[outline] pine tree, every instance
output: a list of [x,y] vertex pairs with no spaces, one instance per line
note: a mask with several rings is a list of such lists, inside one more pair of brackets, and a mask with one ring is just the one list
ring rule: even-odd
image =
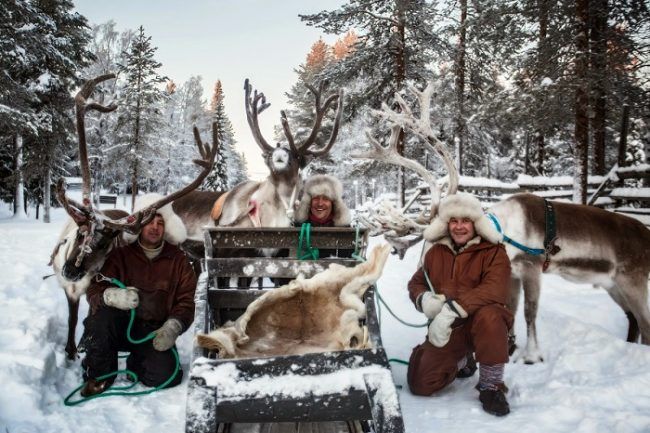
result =
[[[331,82],[334,87],[343,86],[349,89],[346,99],[346,114],[348,119],[358,116],[365,106],[380,108],[382,102],[391,101],[395,93],[403,90],[408,82],[423,83],[428,76],[426,69],[428,51],[426,47],[439,43],[432,31],[433,25],[432,9],[423,0],[409,1],[397,0],[351,0],[336,10],[309,15],[300,15],[301,19],[311,25],[321,28],[327,33],[340,34],[354,28],[365,29],[356,48],[348,56],[326,68],[318,75]],[[405,138],[402,132],[397,148],[400,154],[405,155]],[[404,183],[403,176],[399,176],[400,201],[404,201]]]
[[248,179],[245,163],[241,155],[234,150],[235,143],[234,132],[232,124],[225,111],[224,99],[225,97],[223,90],[221,81],[217,80],[215,84],[210,106],[210,114],[212,123],[214,123],[219,141],[219,149],[215,161],[213,171],[209,174],[204,183],[204,188],[216,191],[226,191],[231,189],[236,185]]
[[151,45],[151,37],[145,36],[144,27],[140,26],[126,56],[126,64],[119,66],[119,71],[125,75],[126,84],[122,101],[119,108],[118,129],[121,134],[121,141],[126,147],[123,157],[129,169],[132,197],[132,208],[134,204],[138,192],[139,182],[150,175],[156,155],[153,137],[156,130],[162,123],[159,103],[165,96],[164,91],[158,86],[165,81],[166,77],[160,76],[157,71],[163,65],[154,59],[157,48]]
[[[72,120],[72,102],[71,92],[78,83],[79,68],[87,65],[92,57],[85,47],[90,37],[85,18],[72,12],[73,4],[67,0],[36,0],[32,2],[13,0],[3,4],[3,13],[7,13],[0,31],[9,34],[1,45],[0,50],[4,51],[9,48],[8,56],[2,56],[3,68],[2,87],[7,89],[0,98],[7,98],[7,105],[16,107],[9,116],[0,115],[0,123],[12,118],[8,129],[15,131],[13,140],[17,149],[21,149],[22,155],[15,155],[24,162],[15,166],[14,179],[21,179],[29,186],[27,198],[38,204],[44,197],[46,208],[45,222],[49,220],[49,195],[52,172],[59,175],[64,173],[64,157],[72,146],[73,125]],[[22,200],[16,197],[15,205],[16,210],[22,206]],[[22,186],[16,184],[16,195],[22,195]]]
[[204,188],[215,191],[224,191],[228,190],[229,183],[227,167],[228,162],[227,153],[227,149],[232,141],[234,136],[231,124],[225,113],[224,96],[221,80],[217,80],[215,84],[210,106],[211,117],[218,139],[219,147],[215,158],[215,162],[212,170],[204,182]]
[[332,52],[335,60],[341,60],[348,56],[351,52],[355,50],[356,44],[358,43],[359,39],[355,31],[350,29],[343,37],[337,40],[332,48]]

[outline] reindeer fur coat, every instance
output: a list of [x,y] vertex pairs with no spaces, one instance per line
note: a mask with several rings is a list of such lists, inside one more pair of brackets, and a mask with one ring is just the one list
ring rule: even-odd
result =
[[[128,245],[111,251],[101,271],[106,277],[115,278],[128,286],[133,286],[139,289],[140,303],[136,310],[136,317],[144,321],[162,324],[167,318],[177,318],[183,325],[183,330],[187,329],[194,319],[194,296],[197,280],[196,276],[185,255],[179,248],[166,241],[160,254],[150,261],[146,256],[137,241]],[[94,281],[88,289],[87,296],[92,315],[103,303],[102,297],[104,290],[113,284],[105,281],[99,282]]]
[[[425,270],[436,293],[443,294],[449,299],[454,299],[471,315],[480,307],[491,304],[506,305],[509,297],[511,270],[510,262],[504,246],[498,243],[500,236],[483,212],[479,200],[470,194],[459,193],[445,197],[441,202],[438,214],[424,233],[425,239],[434,243],[425,256],[423,264],[413,276],[408,285],[411,300],[415,303],[418,297],[429,289],[424,274]],[[468,218],[473,221],[477,235],[461,248],[457,250],[448,232],[448,223],[451,217]]]

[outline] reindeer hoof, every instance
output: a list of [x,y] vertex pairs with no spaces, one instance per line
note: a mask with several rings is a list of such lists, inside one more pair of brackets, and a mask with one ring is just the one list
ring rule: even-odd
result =
[[523,358],[525,364],[528,365],[532,365],[536,363],[543,362],[544,362],[544,360],[542,356],[538,354],[534,355],[524,355]]
[[73,361],[79,358],[78,352],[76,348],[76,347],[72,349],[66,347],[65,351],[67,355],[66,358],[71,361]]

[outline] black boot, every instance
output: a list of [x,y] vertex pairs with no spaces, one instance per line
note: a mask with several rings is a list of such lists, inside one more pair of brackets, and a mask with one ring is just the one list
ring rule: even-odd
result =
[[84,397],[89,397],[104,392],[110,385],[109,381],[104,380],[100,381],[91,378],[86,381],[84,385],[80,391],[80,395]]
[[511,412],[504,391],[500,388],[498,389],[486,389],[480,390],[479,399],[481,401],[483,409],[488,413],[497,416],[504,416]]

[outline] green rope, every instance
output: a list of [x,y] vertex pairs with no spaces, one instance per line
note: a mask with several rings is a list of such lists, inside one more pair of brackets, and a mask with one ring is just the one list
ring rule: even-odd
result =
[[[120,396],[134,396],[150,394],[166,387],[177,375],[180,369],[180,361],[178,353],[175,347],[171,349],[176,361],[175,369],[172,375],[162,384],[150,389],[133,392],[125,392],[138,384],[138,377],[136,373],[127,369],[119,370],[97,377],[96,380],[100,381],[123,373],[131,377],[133,383],[129,385],[117,387],[111,386],[108,391],[79,399],[80,400],[71,400],[74,394],[78,392],[84,385],[83,383],[72,391],[64,400],[64,405],[69,406],[74,406],[92,399],[119,395]],[[130,320],[127,329],[127,337],[128,341],[134,344],[141,344],[154,338],[156,334],[153,331],[143,338],[138,340],[131,338],[131,331],[135,318],[135,309],[130,309]],[[109,282],[123,289],[127,288],[122,282],[112,277]]]
[[319,260],[319,249],[311,247],[311,241],[310,237],[311,231],[311,225],[308,221],[302,224],[299,239],[299,243],[297,253],[297,258],[300,260]]
[[421,324],[416,324],[410,323],[405,321],[399,317],[394,313],[386,302],[382,297],[377,287],[375,287],[375,292],[377,297],[381,304],[383,304],[392,316],[401,323],[407,326],[417,328],[427,327],[429,324],[429,322]]
[[360,235],[360,226],[358,222],[357,222],[355,226],[355,237],[354,246],[355,246],[353,254],[350,256],[354,259],[358,261],[363,262],[365,261],[365,258],[360,255],[359,252],[361,243],[359,233]]

